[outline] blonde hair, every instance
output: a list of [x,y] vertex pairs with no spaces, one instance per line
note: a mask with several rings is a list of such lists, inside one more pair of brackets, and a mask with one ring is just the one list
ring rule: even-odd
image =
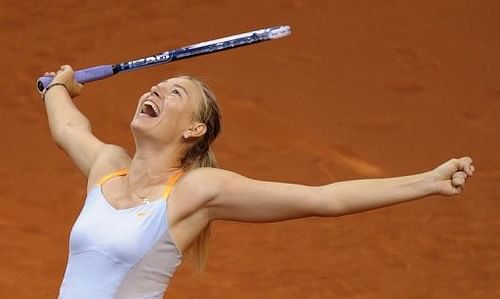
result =
[[[182,161],[182,165],[187,168],[210,167],[218,168],[218,164],[213,153],[210,148],[211,143],[215,140],[221,130],[222,124],[220,109],[216,101],[216,96],[204,82],[196,78],[189,76],[178,76],[181,78],[189,80],[197,85],[201,91],[201,97],[197,112],[195,116],[197,119],[205,124],[207,129],[205,134],[189,149]],[[190,246],[187,250],[187,255],[194,259],[197,270],[202,271],[206,264],[208,256],[208,242],[210,238],[210,222]]]

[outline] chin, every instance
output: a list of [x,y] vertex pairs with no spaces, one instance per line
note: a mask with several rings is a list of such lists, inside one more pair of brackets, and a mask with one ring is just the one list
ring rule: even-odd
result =
[[136,135],[136,133],[143,135],[147,132],[150,127],[151,129],[151,124],[149,124],[139,119],[135,118],[131,121],[130,126],[131,130],[134,135]]
[[158,134],[157,122],[155,122],[150,119],[144,119],[140,117],[137,117],[132,120],[130,124],[130,128],[134,137],[137,141],[138,139],[145,140],[158,140],[159,137]]
[[132,131],[139,129],[142,129],[144,126],[145,125],[141,123],[138,119],[134,118],[130,123],[130,127]]

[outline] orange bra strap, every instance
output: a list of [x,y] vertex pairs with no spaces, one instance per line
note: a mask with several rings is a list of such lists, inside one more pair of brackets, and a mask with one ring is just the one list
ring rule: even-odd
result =
[[103,184],[110,179],[115,177],[118,176],[122,176],[127,174],[128,173],[128,169],[120,169],[105,176],[100,179],[97,183],[98,185],[102,185]]
[[174,175],[170,177],[165,187],[164,193],[163,194],[163,198],[167,199],[173,187],[183,173],[183,171],[180,171]]

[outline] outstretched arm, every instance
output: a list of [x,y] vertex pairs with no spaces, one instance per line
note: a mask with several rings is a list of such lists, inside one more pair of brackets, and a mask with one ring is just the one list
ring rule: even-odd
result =
[[230,172],[215,169],[205,170],[211,173],[206,176],[205,185],[210,195],[207,204],[209,216],[211,220],[217,219],[250,222],[271,222],[311,216],[325,216],[329,217],[345,215],[401,203],[431,195],[453,195],[458,194],[463,190],[466,180],[473,172],[472,159],[465,157],[448,161],[431,171],[415,175],[392,178],[345,181],[317,187],[258,181],[246,178]]

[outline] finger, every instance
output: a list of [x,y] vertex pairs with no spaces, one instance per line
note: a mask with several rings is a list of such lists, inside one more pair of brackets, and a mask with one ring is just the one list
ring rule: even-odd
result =
[[67,70],[67,69],[65,65],[61,65],[59,69],[56,73],[58,74]]
[[452,178],[452,184],[454,187],[463,186],[466,182],[466,177],[462,175],[454,175]]
[[467,180],[467,174],[464,172],[457,172],[452,175],[452,183],[455,185],[465,183]]
[[463,171],[458,171],[454,173],[453,172],[452,178],[462,178],[466,179],[467,178],[467,174]]
[[72,70],[71,66],[69,65],[62,65],[61,68],[61,70],[67,71],[68,70]]
[[464,185],[456,185],[451,182],[452,183],[448,192],[448,194],[454,195],[458,194],[462,192],[464,188]]
[[452,185],[456,187],[459,186],[461,186],[465,184],[465,179],[461,178],[453,178],[452,181]]
[[473,161],[470,157],[466,156],[467,157],[463,157],[458,160],[458,166],[459,170],[464,170],[468,175],[472,175],[471,168]]

